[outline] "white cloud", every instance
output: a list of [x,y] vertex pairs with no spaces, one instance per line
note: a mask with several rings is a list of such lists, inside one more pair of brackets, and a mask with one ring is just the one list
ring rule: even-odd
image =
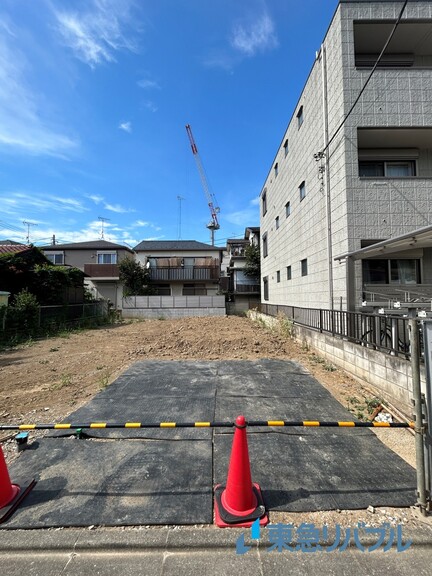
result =
[[147,100],[142,102],[142,106],[147,109],[154,113],[159,109],[157,107],[152,100]]
[[234,28],[231,37],[231,46],[246,56],[252,56],[259,51],[265,51],[277,47],[278,42],[273,21],[266,12],[253,21],[250,21],[247,25],[237,24]]
[[249,202],[249,205],[242,209],[234,212],[228,213],[224,215],[224,219],[230,223],[241,227],[245,227],[250,226],[259,225],[259,210],[257,207],[259,204],[259,198],[258,200],[255,198]]
[[131,133],[132,131],[132,125],[130,121],[126,121],[128,122],[124,122],[119,125],[119,129],[120,129],[126,132]]
[[104,201],[104,198],[102,196],[94,194],[90,195],[87,196],[87,197],[92,200],[95,204],[99,204]]
[[134,227],[147,227],[151,225],[149,222],[141,220],[137,220],[131,225]]
[[122,213],[135,212],[135,210],[126,208],[118,204],[113,204],[105,203],[104,206],[105,209],[116,213]]
[[150,90],[151,89],[156,89],[160,90],[161,88],[158,82],[150,79],[142,79],[137,82],[137,85],[142,88]]
[[133,4],[131,0],[90,0],[86,3],[87,9],[79,13],[65,10],[55,12],[58,28],[65,44],[71,48],[76,57],[93,68],[103,63],[116,61],[115,52],[122,50],[137,51],[136,43],[130,34],[130,27],[132,23],[131,11]]
[[32,66],[19,47],[20,30],[16,30],[11,24],[0,21],[0,147],[4,149],[14,149],[25,153],[37,155],[65,156],[69,152],[78,147],[78,141],[72,137],[62,133],[61,129],[48,120],[46,110],[49,106],[44,103],[45,109],[41,108],[45,95],[37,93],[31,89],[28,83],[28,78],[31,74]]
[[259,196],[255,198],[250,202],[252,206],[258,206],[260,203],[260,198]]
[[38,213],[47,213],[52,214],[58,212],[70,212],[83,213],[89,209],[84,206],[82,202],[74,198],[69,198],[37,193],[30,193],[18,191],[19,192],[5,192],[6,197],[2,198],[2,212],[13,215],[20,214],[26,215],[26,212],[34,211]]

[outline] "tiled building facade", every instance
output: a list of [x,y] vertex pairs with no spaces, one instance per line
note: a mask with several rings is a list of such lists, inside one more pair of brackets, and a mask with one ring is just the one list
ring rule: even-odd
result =
[[432,1],[414,1],[408,3],[383,56],[358,102],[342,126],[343,121],[362,89],[401,12],[403,2],[359,0],[340,0],[333,18],[274,159],[261,193],[261,205],[262,301],[306,307],[356,309],[364,296],[365,286],[390,284],[402,286],[432,284],[432,248],[408,246],[388,257],[375,256],[356,261],[350,258],[335,260],[340,255],[349,254],[376,242],[393,238],[432,224]]

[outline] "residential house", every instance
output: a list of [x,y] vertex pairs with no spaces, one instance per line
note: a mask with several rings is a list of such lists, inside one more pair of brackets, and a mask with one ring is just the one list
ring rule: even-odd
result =
[[134,258],[133,250],[123,245],[101,240],[92,241],[41,246],[41,249],[49,260],[54,264],[78,268],[86,274],[85,284],[95,297],[109,300],[117,307],[121,306],[122,286],[119,280],[119,264],[123,258]]
[[84,301],[83,273],[66,275],[60,272],[55,279],[45,270],[44,266],[49,266],[51,262],[38,247],[6,240],[0,242],[0,290],[8,292],[11,297],[26,289],[35,296],[41,305],[80,303]]
[[[432,1],[418,0],[405,3],[389,0],[340,0],[298,101],[261,191],[261,255],[262,293],[264,302],[314,308],[358,309],[362,302],[379,299],[390,291],[404,299],[406,294],[432,297]],[[378,57],[391,37],[383,55]]]
[[222,250],[217,247],[191,240],[179,241],[141,241],[134,249],[138,261],[150,270],[150,281],[154,294],[161,296],[212,296],[217,294],[219,290],[220,267]]
[[228,239],[223,262],[224,275],[221,279],[221,284],[227,295],[227,309],[228,313],[239,313],[258,306],[260,300],[260,277],[253,278],[245,274],[244,270],[246,265],[246,250],[249,245],[259,245],[259,227],[248,227],[245,231],[244,239]]

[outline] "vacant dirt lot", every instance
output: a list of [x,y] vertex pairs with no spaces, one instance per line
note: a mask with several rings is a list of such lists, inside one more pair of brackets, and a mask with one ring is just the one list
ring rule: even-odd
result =
[[[134,362],[147,359],[180,360],[197,360],[277,358],[298,361],[305,367],[345,406],[357,414],[374,395],[358,383],[311,352],[303,348],[280,330],[266,328],[246,318],[232,316],[224,318],[190,318],[175,320],[152,320],[119,324],[110,327],[65,334],[59,337],[36,342],[0,353],[0,423],[41,423],[58,422],[112,382],[123,371]],[[414,467],[415,466],[414,437],[406,430],[377,430],[377,435]],[[5,446],[7,456],[12,457],[12,442],[5,442]],[[12,435],[0,432],[0,440]],[[352,520],[352,513],[348,513],[347,519]]]

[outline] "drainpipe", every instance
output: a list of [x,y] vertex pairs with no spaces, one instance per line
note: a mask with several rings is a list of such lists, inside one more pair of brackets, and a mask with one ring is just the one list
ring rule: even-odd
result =
[[410,318],[409,323],[412,375],[413,397],[415,424],[416,471],[417,477],[417,504],[422,514],[426,515],[427,504],[426,491],[426,474],[424,456],[424,430],[420,373],[420,358],[419,331],[418,322],[416,318]]
[[329,139],[328,120],[328,102],[327,79],[326,49],[323,43],[321,46],[321,59],[322,79],[323,95],[322,93],[323,103],[323,115],[324,137],[324,159],[326,182],[325,186],[326,190],[326,205],[327,227],[327,241],[328,263],[329,300],[330,309],[333,310],[334,306],[333,266],[332,247],[332,234],[331,211],[330,178],[329,147],[328,146]]

